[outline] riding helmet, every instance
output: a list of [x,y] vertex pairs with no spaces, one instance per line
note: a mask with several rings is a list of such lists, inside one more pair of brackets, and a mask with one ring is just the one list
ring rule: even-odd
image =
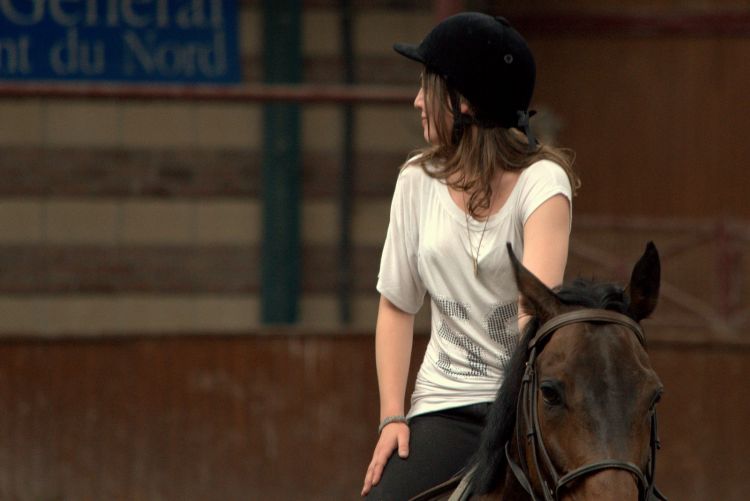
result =
[[464,12],[447,18],[432,29],[419,45],[400,43],[394,44],[394,50],[404,56],[424,64],[426,68],[442,77],[449,86],[462,94],[470,103],[474,112],[474,121],[484,127],[517,127],[530,135],[528,110],[535,84],[536,69],[533,55],[526,42],[505,18],[491,16],[476,12]]

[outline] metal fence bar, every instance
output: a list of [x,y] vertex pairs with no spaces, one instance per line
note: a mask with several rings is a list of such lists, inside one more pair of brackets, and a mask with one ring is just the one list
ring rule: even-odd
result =
[[264,102],[335,103],[407,104],[413,100],[414,88],[399,86],[358,85],[280,84],[203,85],[140,85],[94,84],[0,83],[0,99],[11,98],[115,99],[134,100],[234,101],[239,102]]

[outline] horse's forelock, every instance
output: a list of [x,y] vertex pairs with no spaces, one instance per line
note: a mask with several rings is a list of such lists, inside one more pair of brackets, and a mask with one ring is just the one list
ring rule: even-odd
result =
[[586,308],[594,308],[610,310],[625,314],[628,313],[629,300],[623,287],[613,283],[599,282],[579,278],[567,285],[559,289],[556,293],[562,302],[569,306],[578,306]]

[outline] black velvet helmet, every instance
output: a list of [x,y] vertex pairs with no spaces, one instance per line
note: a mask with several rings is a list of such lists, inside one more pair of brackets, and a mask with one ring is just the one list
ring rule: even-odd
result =
[[399,43],[394,44],[394,50],[406,57],[424,64],[428,71],[434,72],[444,79],[448,86],[461,93],[470,103],[474,112],[473,121],[484,127],[517,127],[525,132],[531,146],[535,145],[528,123],[530,115],[528,110],[535,84],[536,69],[533,56],[526,42],[506,19],[475,12],[465,12],[447,18],[430,31],[419,45]]

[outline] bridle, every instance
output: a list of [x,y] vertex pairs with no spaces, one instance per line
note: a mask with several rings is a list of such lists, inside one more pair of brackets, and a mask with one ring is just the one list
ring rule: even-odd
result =
[[[645,349],[646,343],[642,328],[639,324],[626,315],[609,310],[597,309],[581,309],[559,314],[543,324],[528,345],[529,354],[517,402],[517,416],[522,416],[525,424],[525,436],[531,451],[531,458],[542,487],[544,501],[555,501],[559,499],[561,490],[574,481],[603,470],[612,469],[624,470],[633,474],[637,480],[639,491],[639,501],[648,501],[654,499],[667,500],[654,485],[656,452],[660,447],[657,431],[656,411],[652,408],[650,447],[650,455],[647,469],[645,473],[636,465],[631,462],[608,458],[588,464],[561,475],[554,466],[546,449],[539,424],[537,400],[537,372],[535,367],[537,356],[555,332],[564,326],[583,322],[616,324],[627,328]],[[521,445],[523,439],[517,418],[516,431],[517,453],[523,468],[512,460],[509,450],[510,441],[505,446],[505,452],[508,463],[517,480],[534,501],[540,500],[531,485],[527,465]],[[538,462],[541,456],[542,465]]]

